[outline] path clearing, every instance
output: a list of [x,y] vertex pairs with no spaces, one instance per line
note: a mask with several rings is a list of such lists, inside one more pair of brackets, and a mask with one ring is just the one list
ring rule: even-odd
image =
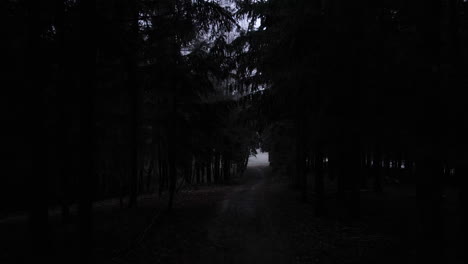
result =
[[202,251],[202,263],[291,263],[290,244],[286,235],[282,233],[280,225],[275,219],[272,205],[270,199],[274,192],[269,177],[269,168],[264,165],[256,165],[248,168],[245,174],[245,183],[237,187],[230,193],[226,197],[220,204],[217,212],[217,216],[208,225],[208,239],[214,245]]

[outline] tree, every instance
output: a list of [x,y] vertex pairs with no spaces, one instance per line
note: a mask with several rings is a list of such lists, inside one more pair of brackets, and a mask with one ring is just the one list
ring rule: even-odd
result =
[[29,140],[29,144],[32,150],[30,154],[31,160],[31,171],[29,171],[28,184],[29,201],[30,207],[29,226],[31,239],[30,242],[31,255],[35,256],[39,259],[44,261],[48,258],[49,250],[48,215],[48,181],[46,151],[47,134],[45,130],[46,115],[45,106],[45,92],[44,88],[45,84],[43,59],[40,48],[42,44],[41,35],[43,31],[44,22],[41,18],[40,13],[44,6],[36,1],[26,1],[27,42],[26,49],[25,66],[27,75],[26,88],[31,93],[28,102],[28,106],[32,111],[30,115],[30,121],[34,130],[28,136]]
[[78,206],[80,241],[80,259],[82,263],[90,263],[93,259],[92,255],[93,247],[93,235],[92,210],[94,198],[95,184],[95,162],[96,158],[95,127],[95,105],[96,83],[96,63],[97,49],[95,41],[96,37],[96,0],[81,0],[79,4],[80,18],[80,35],[81,57],[79,61],[80,69],[80,83],[79,90],[80,110],[80,155],[79,202]]

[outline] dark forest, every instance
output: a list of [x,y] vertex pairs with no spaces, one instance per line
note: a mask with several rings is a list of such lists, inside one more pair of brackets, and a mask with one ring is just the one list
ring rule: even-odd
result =
[[174,264],[247,263],[342,264],[375,263],[468,263],[467,223],[468,195],[468,16],[468,0],[49,0],[0,0],[1,65],[2,164],[0,182],[0,263],[153,263]]

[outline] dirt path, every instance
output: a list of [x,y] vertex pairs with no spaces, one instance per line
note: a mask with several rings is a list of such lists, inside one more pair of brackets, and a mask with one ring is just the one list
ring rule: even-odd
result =
[[201,257],[202,263],[291,263],[291,256],[288,239],[284,234],[280,232],[280,228],[273,215],[273,210],[270,198],[274,193],[268,177],[269,172],[269,168],[260,165],[248,168],[245,175],[246,182],[236,188],[219,204],[216,217],[208,225],[208,238],[212,246],[203,250]]
[[[403,227],[406,218],[401,218],[401,213],[392,218],[380,218],[364,217],[358,221],[344,221],[330,210],[328,217],[320,218],[314,217],[313,202],[305,203],[299,202],[300,193],[289,188],[287,180],[278,176],[273,177],[265,160],[254,159],[240,180],[234,185],[201,186],[181,192],[176,201],[174,210],[169,213],[165,211],[167,200],[154,197],[142,200],[139,207],[131,209],[108,205],[95,210],[94,218],[95,227],[96,263],[144,264],[149,263],[180,264],[207,264],[292,263],[296,264],[331,263],[412,263],[407,261],[411,250],[405,250],[412,240],[398,235],[399,226],[388,229],[401,221]],[[0,223],[1,245],[7,245],[0,252],[0,263],[18,263],[18,259],[24,252],[24,243],[27,229],[26,222],[14,221],[10,223]],[[76,229],[75,225],[62,225],[58,217],[51,217],[51,224],[54,243],[51,251],[59,261],[77,254]],[[388,202],[381,196],[379,200],[364,197],[363,209],[369,208],[365,215],[369,216],[377,208],[391,216],[403,207],[399,206],[394,210],[388,206]],[[331,195],[328,208],[337,208]]]

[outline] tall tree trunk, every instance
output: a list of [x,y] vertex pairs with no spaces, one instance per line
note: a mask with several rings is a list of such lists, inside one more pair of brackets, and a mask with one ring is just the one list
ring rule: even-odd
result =
[[324,203],[324,178],[323,157],[322,151],[320,147],[321,146],[318,146],[316,151],[315,158],[315,163],[316,167],[315,174],[315,188],[316,198],[315,215],[321,217],[319,216],[323,216],[325,208]]
[[382,183],[382,176],[383,172],[382,163],[383,159],[382,158],[382,151],[380,146],[377,146],[375,152],[373,175],[374,177],[374,191],[380,194],[383,190]]
[[175,151],[171,149],[169,149],[169,202],[168,209],[171,210],[173,209],[174,198],[176,189],[177,177],[177,171],[175,157]]
[[345,183],[346,178],[345,174],[344,161],[345,157],[344,153],[340,152],[337,157],[337,160],[333,162],[336,175],[337,193],[337,197],[339,202],[342,203],[345,201],[345,197],[346,181]]
[[362,164],[360,155],[361,151],[361,147],[359,138],[360,136],[356,134],[351,134],[349,140],[350,145],[349,146],[346,164],[347,164],[347,177],[349,177],[350,189],[350,196],[348,200],[350,202],[349,207],[351,217],[359,217],[361,209],[360,200],[361,173],[361,164]]
[[57,48],[56,55],[58,60],[57,95],[57,101],[58,123],[55,135],[58,155],[57,154],[60,188],[60,199],[62,219],[63,223],[68,223],[70,220],[70,193],[69,177],[67,169],[67,159],[69,156],[67,140],[67,127],[68,123],[67,120],[68,116],[66,112],[66,102],[68,102],[67,83],[66,62],[65,58],[67,55],[65,51],[65,43],[64,39],[65,31],[65,5],[64,0],[55,0],[56,15],[55,18],[55,26],[57,34]]
[[41,62],[44,60],[41,56],[41,39],[42,27],[41,15],[42,6],[39,1],[31,0],[26,1],[27,23],[27,30],[26,60],[24,64],[26,67],[26,87],[30,93],[28,106],[32,106],[30,115],[31,119],[31,123],[29,129],[33,128],[32,132],[24,138],[30,138],[32,166],[28,176],[29,210],[29,228],[30,242],[29,247],[31,259],[27,259],[30,262],[43,261],[47,261],[49,253],[48,210],[48,186],[47,161],[47,136],[45,123],[47,118],[45,108],[46,110],[45,97],[46,93],[42,70],[44,68]]
[[160,142],[158,145],[158,172],[159,176],[158,181],[158,187],[159,197],[163,196],[162,195],[164,183],[164,171],[162,154]]
[[81,0],[80,5],[80,43],[82,48],[82,52],[80,62],[80,83],[81,123],[80,127],[81,131],[80,146],[80,159],[81,169],[79,177],[79,204],[78,208],[79,220],[80,248],[80,259],[82,263],[91,263],[93,259],[92,254],[93,247],[92,226],[92,207],[94,190],[95,154],[95,112],[94,108],[96,84],[95,78],[97,49],[96,46],[96,0]]
[[215,183],[219,183],[220,179],[220,153],[217,151],[215,151],[214,166],[214,179]]
[[[459,189],[459,209],[461,213],[460,221],[461,225],[461,229],[459,233],[459,241],[465,241],[464,246],[460,247],[459,255],[462,256],[462,262],[468,263],[468,247],[466,241],[468,234],[468,160],[466,145],[467,147],[467,133],[465,121],[467,118],[468,109],[466,105],[466,100],[463,89],[460,88],[465,79],[466,65],[466,57],[461,54],[462,40],[460,35],[461,21],[461,13],[466,14],[468,5],[460,0],[449,0],[449,19],[448,30],[450,35],[449,60],[452,65],[451,85],[450,90],[454,95],[455,102],[458,107],[455,111],[455,121],[452,128],[455,132],[457,143],[456,152],[459,165],[455,171],[455,175]],[[462,3],[465,8],[461,8]]]
[[152,184],[152,180],[154,173],[154,166],[155,163],[154,154],[151,158],[147,174],[146,181],[146,191],[152,193],[153,191],[151,186]]
[[[301,200],[305,202],[307,199],[307,177],[305,169],[306,156],[306,152],[305,145],[306,145],[305,138],[305,129],[303,123],[303,119],[299,116],[296,122],[297,137],[296,138],[296,171],[297,175],[296,175],[300,190],[301,190]],[[301,115],[303,114],[298,114]]]
[[130,145],[131,145],[130,192],[129,207],[137,206],[138,187],[139,163],[139,145],[141,135],[140,131],[141,121],[141,115],[142,95],[141,88],[137,81],[136,71],[137,69],[137,53],[138,25],[138,12],[136,4],[136,1],[129,1],[128,8],[130,24],[128,29],[126,29],[128,33],[128,42],[125,53],[126,69],[127,76],[126,85],[130,95],[131,114],[131,124],[130,128],[131,134]]
[[225,183],[229,183],[230,181],[230,168],[230,155],[226,152],[225,152],[222,157],[223,159],[223,179]]
[[196,176],[196,180],[197,184],[200,184],[201,182],[201,170],[200,165],[198,161],[195,162]]
[[363,148],[363,150],[361,153],[361,167],[360,184],[360,188],[363,189],[367,189],[368,187],[368,181],[369,169],[367,159],[368,159],[368,155],[367,148]]
[[207,183],[207,170],[206,163],[204,162],[201,163],[202,179],[202,183]]
[[168,169],[168,161],[164,158],[162,161],[162,173],[160,183],[161,181],[160,188],[160,197],[163,193],[165,189],[166,191],[168,187],[168,180],[169,176]]
[[417,10],[418,19],[416,23],[420,46],[417,51],[418,59],[416,80],[420,91],[424,91],[424,95],[421,99],[419,109],[416,129],[418,153],[417,192],[419,206],[421,229],[421,236],[419,257],[421,262],[443,262],[442,202],[441,198],[442,192],[442,154],[444,150],[442,142],[444,133],[443,129],[446,118],[445,113],[446,107],[442,93],[441,50],[442,44],[441,35],[443,0],[421,1],[419,2],[421,8]]
[[207,183],[212,183],[212,177],[211,162],[211,157],[210,155],[210,159],[206,165],[207,173]]
[[419,222],[421,226],[419,249],[420,257],[427,258],[427,260],[432,259],[442,260],[443,250],[443,233],[442,228],[443,224],[442,211],[442,188],[441,179],[443,175],[443,168],[439,158],[425,157],[418,162],[419,166],[417,174],[418,181],[417,190],[419,213]]
[[242,165],[242,173],[246,170],[248,165],[249,155],[247,154]]
[[176,116],[177,118],[177,105],[176,96],[174,93],[170,99],[170,105],[171,113],[168,121],[169,125],[168,144],[168,150],[169,172],[169,210],[172,210],[175,193],[176,190],[177,178],[176,155],[177,137],[178,130]]
[[[461,229],[459,235],[458,234],[459,241],[466,241],[468,236],[468,226],[467,224],[468,218],[468,163],[467,154],[461,155],[462,157],[460,166],[456,168],[456,173],[458,179],[459,189],[459,209],[461,213],[460,217]],[[462,256],[462,260],[468,261],[468,248],[467,243],[461,243],[465,245],[465,246],[460,247],[460,255]],[[467,153],[465,148],[458,153]],[[467,146],[464,143],[463,147]]]

